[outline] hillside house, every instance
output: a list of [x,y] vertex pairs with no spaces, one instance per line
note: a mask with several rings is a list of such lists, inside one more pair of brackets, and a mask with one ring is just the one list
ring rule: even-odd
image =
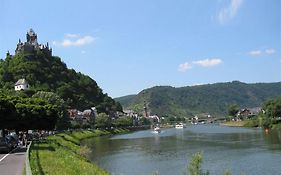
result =
[[16,92],[17,91],[30,89],[28,88],[30,87],[28,83],[25,79],[19,79],[15,84],[15,88],[14,86]]
[[253,108],[247,109],[247,108],[239,110],[237,114],[236,115],[238,118],[243,119],[249,118],[249,117],[258,115],[258,114],[261,110],[261,108],[259,107],[255,107],[257,108]]
[[237,117],[242,118],[247,118],[251,113],[249,109],[245,108],[246,109],[242,109],[238,111],[237,116]]

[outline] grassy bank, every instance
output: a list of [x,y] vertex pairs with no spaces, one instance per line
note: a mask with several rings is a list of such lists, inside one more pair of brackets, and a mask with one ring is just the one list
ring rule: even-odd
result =
[[59,175],[75,175],[79,174],[84,175],[88,175],[92,174],[99,175],[106,175],[111,174],[96,165],[87,160],[83,155],[89,151],[86,147],[80,147],[81,140],[92,137],[114,134],[126,133],[129,130],[121,129],[117,129],[112,131],[103,131],[99,130],[91,131],[80,131],[60,133],[52,136],[50,136],[43,141],[37,142],[33,144],[30,149],[30,162],[32,173],[34,175],[38,174]]
[[235,127],[244,127],[247,122],[245,121],[230,121],[220,124],[224,126]]
[[279,130],[281,130],[281,123],[277,124],[274,124],[272,127],[272,129]]

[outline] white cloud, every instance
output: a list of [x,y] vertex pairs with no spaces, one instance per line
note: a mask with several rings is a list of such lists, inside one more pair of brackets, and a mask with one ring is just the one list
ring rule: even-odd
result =
[[64,39],[62,39],[64,40],[60,42],[56,41],[53,41],[53,45],[58,46],[66,47],[75,46],[80,46],[90,44],[94,42],[95,42],[96,38],[95,38],[91,36],[80,36],[76,34],[66,34],[66,38]]
[[95,41],[95,38],[91,36],[85,36],[83,37],[75,39],[77,40],[64,39],[62,43],[61,42],[62,46],[66,47],[71,46],[79,46],[89,44]]
[[222,60],[217,58],[213,58],[215,59],[207,59],[196,61],[191,62],[194,64],[195,64],[205,67],[209,67],[217,65],[222,63]]
[[267,55],[271,55],[275,53],[276,51],[276,50],[272,48],[267,48],[269,49],[261,50],[253,50],[248,52],[249,55],[252,56],[260,56],[266,54]]
[[71,38],[75,38],[79,37],[79,34],[72,34],[69,33],[65,34],[66,37]]
[[194,84],[190,85],[192,86],[200,86],[204,84],[202,83],[196,83]]
[[262,55],[262,51],[260,50],[255,50],[248,52],[249,55],[254,56],[261,56]]
[[223,61],[221,59],[217,58],[212,58],[214,59],[207,59],[195,61],[192,61],[192,63],[188,63],[188,62],[183,63],[178,66],[178,71],[182,72],[186,72],[187,70],[192,69],[194,65],[198,65],[204,67],[208,67],[215,66],[222,63]]
[[181,64],[178,66],[178,71],[183,72],[185,72],[193,67],[192,66],[190,63],[186,62]]
[[275,53],[277,51],[275,49],[271,48],[268,49],[267,50],[266,48],[265,53],[270,55]]
[[239,8],[242,5],[243,1],[244,0],[231,0],[231,2],[228,7],[226,7],[220,10],[220,11],[217,17],[219,21],[221,24],[225,23],[235,17],[235,15],[236,15]]

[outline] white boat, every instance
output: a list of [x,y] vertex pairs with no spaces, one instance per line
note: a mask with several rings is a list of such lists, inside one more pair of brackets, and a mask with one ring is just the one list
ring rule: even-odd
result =
[[155,128],[154,126],[154,133],[160,133],[161,131],[160,127],[156,126]]
[[180,129],[185,128],[185,125],[181,123],[180,124],[176,124],[175,127],[176,129]]

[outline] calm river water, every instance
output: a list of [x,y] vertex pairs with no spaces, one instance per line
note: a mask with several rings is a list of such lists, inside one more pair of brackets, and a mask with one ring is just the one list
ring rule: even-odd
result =
[[136,132],[128,134],[111,137],[104,137],[85,140],[83,144],[85,144],[92,149],[92,153],[88,156],[91,160],[112,173],[112,175],[150,175],[157,172],[161,175],[183,175],[189,160],[194,153],[203,151],[203,170],[210,170],[210,174],[223,174],[224,170],[229,170],[234,175],[238,174],[255,175],[266,175],[264,174],[274,175],[281,174],[281,131],[266,133],[260,129],[233,128],[216,125],[195,125],[180,129],[171,128],[169,129],[163,129],[161,133],[157,134],[149,130]]

